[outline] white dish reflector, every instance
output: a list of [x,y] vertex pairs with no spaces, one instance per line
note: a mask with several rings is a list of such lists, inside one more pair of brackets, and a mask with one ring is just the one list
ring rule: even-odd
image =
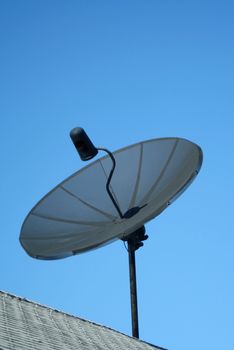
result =
[[37,205],[30,211],[23,224],[20,235],[20,241],[23,247],[30,256],[41,259],[52,259],[63,258],[99,247],[112,240],[124,238],[142,226],[148,221],[160,214],[168,205],[182,193],[197,175],[202,163],[202,152],[199,146],[189,141],[179,138],[161,138],[138,143],[113,152],[116,162],[116,168],[110,186],[111,191],[122,213],[126,213],[130,209],[136,207],[142,207],[138,213],[129,218],[121,218],[109,197],[106,188],[106,182],[113,163],[108,156],[98,159],[74,174],[60,184],[39,201]]

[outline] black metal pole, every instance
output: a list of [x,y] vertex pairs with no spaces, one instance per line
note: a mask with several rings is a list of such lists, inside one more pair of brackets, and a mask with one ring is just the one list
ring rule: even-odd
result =
[[139,338],[138,314],[137,299],[137,295],[136,274],[135,253],[135,244],[130,240],[128,240],[128,248],[129,264],[129,268],[130,288],[131,308],[132,324],[132,336],[136,338]]

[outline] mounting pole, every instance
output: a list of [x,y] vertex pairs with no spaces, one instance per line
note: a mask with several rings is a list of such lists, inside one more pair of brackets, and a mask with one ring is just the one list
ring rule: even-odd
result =
[[139,333],[138,316],[137,295],[136,273],[135,256],[135,250],[133,242],[130,240],[127,241],[128,244],[128,248],[129,266],[130,289],[131,307],[132,328],[132,336],[136,338],[139,338]]
[[135,251],[144,245],[143,244],[142,240],[143,241],[147,239],[149,235],[145,235],[145,228],[143,225],[142,227],[132,233],[127,237],[122,240],[127,241],[128,245],[129,268],[130,290],[131,307],[132,329],[132,336],[139,339],[138,311],[137,298],[137,287],[136,274]]

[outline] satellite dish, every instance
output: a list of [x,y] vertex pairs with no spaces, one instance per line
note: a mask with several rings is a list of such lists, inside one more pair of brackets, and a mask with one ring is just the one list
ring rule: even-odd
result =
[[[71,137],[83,161],[93,158],[99,150],[107,151],[107,155],[93,162],[72,175],[57,186],[37,203],[29,213],[22,226],[20,237],[21,244],[28,254],[34,258],[51,260],[67,257],[100,247],[116,239],[121,239],[128,242],[130,270],[130,283],[135,277],[135,250],[143,245],[142,241],[146,239],[144,224],[160,214],[164,210],[189,186],[199,172],[202,162],[202,152],[200,147],[190,141],[180,138],[161,138],[145,141],[123,148],[112,153],[105,148],[95,148],[82,128],[74,128],[71,133]],[[137,303],[135,294],[135,300],[132,300],[132,308],[133,330],[133,336],[138,337]]]

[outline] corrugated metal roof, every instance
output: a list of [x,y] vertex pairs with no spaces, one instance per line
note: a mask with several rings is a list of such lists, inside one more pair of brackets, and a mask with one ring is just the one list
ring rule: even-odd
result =
[[128,336],[111,329],[79,318],[27,300],[15,296],[4,292],[0,292],[0,350],[60,350],[64,349],[69,350],[117,350],[121,349],[138,350],[148,350],[163,349],[137,339]]

